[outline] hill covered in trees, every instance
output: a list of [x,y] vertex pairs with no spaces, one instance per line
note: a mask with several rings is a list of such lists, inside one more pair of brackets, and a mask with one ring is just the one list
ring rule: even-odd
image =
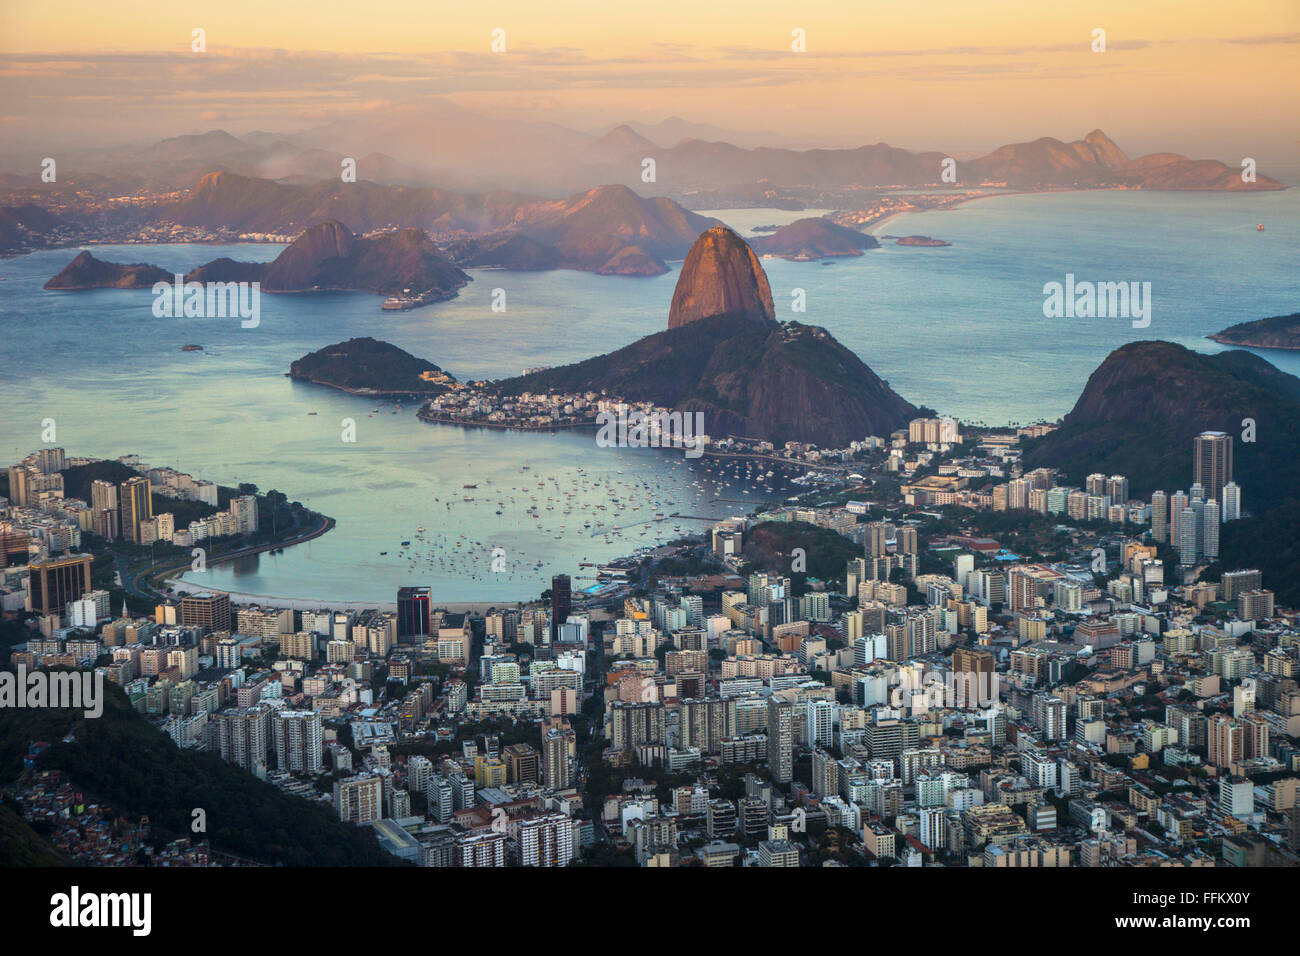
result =
[[339,822],[329,808],[290,795],[209,753],[181,749],[133,709],[119,687],[105,683],[104,714],[94,720],[68,709],[6,709],[0,712],[0,784],[10,783],[22,772],[22,758],[35,740],[52,743],[37,761],[40,768],[60,770],[89,796],[135,816],[148,816],[156,835],[170,839],[191,835],[192,810],[201,809],[206,812],[207,838],[215,850],[270,865],[303,866],[368,866],[393,864],[398,861],[383,851],[371,830]]

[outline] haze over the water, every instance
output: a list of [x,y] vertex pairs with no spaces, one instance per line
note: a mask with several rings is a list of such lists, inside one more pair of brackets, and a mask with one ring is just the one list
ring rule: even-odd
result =
[[[418,126],[437,147],[490,134],[514,163],[547,161],[536,145],[630,121],[652,142],[669,147],[687,135],[749,146],[849,146],[883,141],[913,149],[940,149],[959,157],[1046,135],[1069,141],[1099,126],[1133,155],[1164,149],[1233,163],[1247,155],[1286,178],[1295,170],[1297,123],[1294,96],[1300,71],[1300,6],[1290,0],[1259,0],[1244,19],[1238,7],[1202,1],[1149,3],[1141,11],[1116,0],[928,4],[923,19],[908,0],[862,4],[841,0],[808,7],[758,0],[739,8],[674,1],[617,8],[592,0],[560,0],[542,7],[518,0],[465,10],[416,0],[374,0],[362,15],[354,5],[271,6],[249,0],[171,3],[163,13],[138,0],[104,3],[0,5],[0,127],[5,134],[0,160],[8,164],[58,147],[140,143],[211,129],[293,135],[315,129],[391,156],[409,143],[399,133]],[[194,52],[194,30],[203,30],[203,52]],[[1105,51],[1095,51],[1097,30],[1105,31]]]

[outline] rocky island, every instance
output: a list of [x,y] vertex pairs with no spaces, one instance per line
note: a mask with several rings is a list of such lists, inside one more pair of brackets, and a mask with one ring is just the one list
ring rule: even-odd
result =
[[357,237],[341,222],[330,220],[308,228],[265,269],[261,285],[265,292],[362,291],[388,296],[403,294],[428,297],[432,300],[450,298],[470,278],[446,258],[422,230],[410,228],[366,238]]
[[753,240],[752,245],[756,253],[803,261],[827,257],[860,256],[864,250],[877,248],[880,244],[875,238],[821,217],[807,217],[778,228],[771,235]]
[[[261,291],[271,293],[299,293],[329,291],[359,291],[399,297],[415,306],[452,298],[471,278],[442,254],[422,230],[410,228],[368,237],[358,237],[339,221],[331,220],[309,227],[270,263],[240,262],[223,257],[194,268],[183,278],[187,282],[259,282]],[[77,290],[96,288],[149,288],[156,282],[172,283],[173,275],[150,264],[121,265],[97,260],[88,252],[83,252],[44,286],[48,289]]]
[[1224,344],[1254,348],[1288,350],[1300,350],[1300,312],[1289,315],[1272,317],[1236,324],[1207,337],[1213,340]]
[[388,343],[369,337],[361,337],[332,345],[306,355],[292,363],[288,375],[292,379],[331,387],[353,394],[376,396],[438,395],[447,391],[456,383],[456,379],[435,365]]
[[87,251],[82,251],[63,269],[44,284],[46,290],[79,291],[102,288],[121,289],[135,289],[150,288],[157,282],[172,282],[172,275],[159,267],[144,263],[122,264],[100,260]]
[[953,244],[950,242],[934,238],[927,236],[913,235],[898,238],[895,244],[901,246],[930,247],[947,247]]

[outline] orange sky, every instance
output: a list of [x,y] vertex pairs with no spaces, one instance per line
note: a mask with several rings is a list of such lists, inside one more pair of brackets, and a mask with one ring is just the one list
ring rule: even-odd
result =
[[[290,130],[354,111],[418,105],[425,98],[443,96],[487,113],[550,120],[586,130],[626,119],[654,121],[673,114],[730,128],[771,131],[792,145],[842,145],[883,140],[906,147],[973,151],[1043,134],[1070,139],[1101,126],[1132,154],[1167,148],[1195,155],[1293,159],[1297,152],[1296,92],[1300,87],[1300,2],[1261,0],[1244,5],[1181,0],[1142,3],[1069,0],[971,3],[967,0],[858,0],[803,5],[769,0],[705,5],[695,0],[658,0],[646,4],[573,1],[454,4],[401,0],[338,4],[277,0],[58,2],[28,3],[0,0],[0,128],[20,136],[53,136],[75,125],[85,137],[165,135],[211,128]],[[491,30],[505,28],[507,53],[490,53]],[[191,53],[191,29],[206,30],[207,53]],[[807,53],[791,52],[791,30],[806,30]],[[1093,29],[1106,30],[1107,52],[1091,52]]]

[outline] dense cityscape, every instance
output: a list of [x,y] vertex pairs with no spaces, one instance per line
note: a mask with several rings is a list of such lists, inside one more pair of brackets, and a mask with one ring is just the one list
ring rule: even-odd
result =
[[1300,866],[1300,143],[1294,131],[1300,9],[1293,0],[1164,4],[702,4],[665,0],[649,12],[587,0],[451,5],[375,0],[362,8],[246,0],[126,6],[73,0],[0,12],[0,844],[13,947],[153,939],[167,946],[373,946],[504,925],[540,942],[539,916],[575,900],[577,939],[680,940],[666,904],[702,879],[707,922],[733,945],[771,945],[773,920],[754,901],[862,901],[837,921],[956,939],[945,912],[1003,921],[1016,939],[1245,945],[1252,930],[1289,939],[1291,876]]
[[[1233,476],[1234,437],[1217,431],[1196,436],[1188,486],[1133,499],[1124,475],[1090,474],[1081,488],[1060,484],[1053,469],[1021,467],[1021,446],[1053,426],[973,431],[949,419],[919,418],[903,429],[816,455],[839,466],[816,490],[601,568],[601,585],[576,591],[569,575],[556,575],[538,599],[469,613],[434,606],[428,587],[411,581],[386,608],[299,608],[234,604],[226,593],[197,591],[160,573],[156,549],[209,560],[255,540],[266,498],[126,457],[115,463],[76,458],[49,446],[10,466],[0,522],[0,601],[10,623],[10,668],[90,668],[180,753],[201,750],[373,837],[391,858],[425,866],[809,866],[1116,867],[1296,865],[1300,771],[1300,629],[1255,568],[1219,564],[1219,531],[1251,507]],[[149,858],[173,865],[255,863],[197,833],[142,836],[150,821],[69,787],[63,771],[43,768],[39,756],[58,740],[26,740],[28,770],[5,795],[68,859],[93,865]],[[153,550],[146,573],[127,591],[119,570]],[[120,481],[89,477],[110,465],[132,475]]]

